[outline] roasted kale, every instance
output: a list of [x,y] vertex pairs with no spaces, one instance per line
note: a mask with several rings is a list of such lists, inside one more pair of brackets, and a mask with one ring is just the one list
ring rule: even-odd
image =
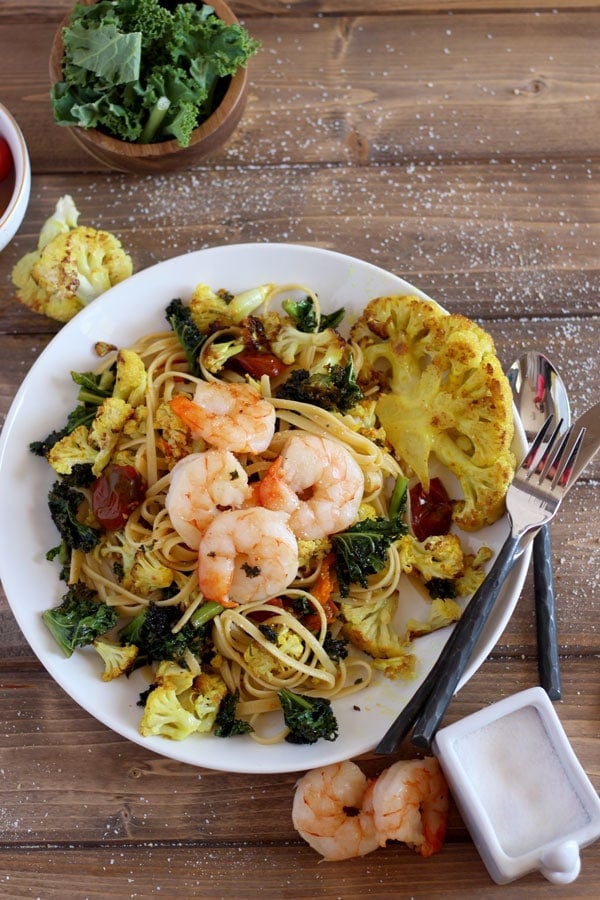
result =
[[311,373],[305,369],[293,369],[288,378],[278,389],[276,393],[277,398],[312,404],[328,411],[346,412],[362,399],[363,395],[355,377],[353,362],[351,358],[345,366],[337,364],[330,366],[327,373]]
[[330,701],[326,698],[310,697],[298,694],[287,689],[280,689],[278,694],[286,725],[290,730],[285,739],[288,743],[301,744],[312,744],[321,739],[332,741],[336,740],[338,736],[338,724],[332,709]]
[[201,375],[198,359],[202,346],[206,340],[207,335],[203,334],[194,322],[190,308],[184,304],[181,299],[177,298],[171,301],[166,309],[166,318],[184,350],[191,374],[197,376]]
[[248,722],[237,717],[237,707],[239,700],[239,690],[227,695],[221,703],[215,719],[213,731],[216,736],[221,737],[230,737],[245,734],[253,731],[252,725]]
[[115,626],[118,620],[118,613],[115,609],[100,601],[96,593],[79,582],[70,586],[60,605],[45,611],[42,615],[43,621],[63,651],[66,657],[70,657],[75,649],[91,644],[94,640]]

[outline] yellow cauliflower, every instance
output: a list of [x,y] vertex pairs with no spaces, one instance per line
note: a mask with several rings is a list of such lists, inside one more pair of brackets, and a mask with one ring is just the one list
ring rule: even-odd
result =
[[238,324],[247,316],[252,314],[265,300],[273,288],[273,284],[266,284],[241,292],[236,295],[229,295],[222,291],[214,292],[208,285],[200,283],[195,288],[190,299],[190,310],[192,318],[201,333],[209,333],[219,328],[226,328],[234,324]]
[[93,475],[99,475],[108,463],[126,423],[133,411],[131,405],[117,397],[109,397],[102,402],[89,429],[84,425],[78,426],[52,446],[47,457],[50,464],[58,474],[70,474],[75,464],[92,464]]
[[147,697],[143,715],[139,724],[139,731],[145,737],[153,735],[159,735],[174,740],[182,740],[198,730],[200,722],[194,713],[187,710],[179,700],[175,688],[168,684],[160,684],[151,690]]
[[461,485],[463,497],[454,504],[453,518],[464,530],[476,530],[495,521],[504,512],[504,498],[514,472],[515,460],[511,450],[513,435],[512,396],[510,387],[497,358],[492,338],[474,322],[461,315],[447,315],[436,303],[414,296],[398,295],[373,299],[352,329],[351,338],[361,349],[363,357],[359,380],[363,389],[378,388],[377,416],[400,462],[411,470],[428,491],[431,456],[435,457],[455,475]]
[[269,682],[285,673],[289,665],[285,659],[298,660],[303,656],[305,649],[304,643],[300,637],[286,626],[277,624],[264,626],[270,636],[267,648],[252,639],[244,651],[244,660],[249,670],[256,678]]
[[125,400],[133,407],[139,406],[145,398],[147,383],[147,372],[142,358],[134,351],[130,349],[119,349],[117,355],[115,384],[113,390],[113,396]]
[[464,556],[460,541],[457,535],[450,533],[445,535],[437,535],[431,536],[420,542],[411,534],[404,534],[398,543],[398,548],[400,563],[403,572],[410,574],[416,569],[425,582],[434,578],[449,579],[454,579],[463,574],[465,563]]
[[462,610],[459,604],[453,599],[447,599],[437,598],[432,601],[428,617],[425,622],[418,621],[414,619],[409,620],[406,627],[407,635],[411,640],[420,636],[427,634],[451,624],[458,620],[462,614]]
[[137,646],[132,644],[121,645],[109,640],[106,638],[98,638],[93,641],[93,646],[101,657],[104,663],[104,669],[102,676],[102,681],[110,681],[124,674],[129,674],[133,668],[139,651]]
[[342,633],[354,646],[373,657],[389,659],[406,656],[407,643],[403,635],[399,635],[393,622],[398,602],[398,596],[387,596],[382,599],[360,604],[343,602],[340,607],[340,612],[343,622]]
[[18,300],[36,312],[61,322],[67,322],[86,305],[102,293],[131,275],[133,269],[131,259],[115,236],[108,232],[77,224],[79,214],[70,196],[66,195],[58,201],[55,212],[44,224],[39,235],[37,249],[24,255],[13,268],[12,280],[17,290],[16,295]]

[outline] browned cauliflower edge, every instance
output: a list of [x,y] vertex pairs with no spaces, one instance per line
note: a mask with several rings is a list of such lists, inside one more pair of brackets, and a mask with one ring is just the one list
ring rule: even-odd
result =
[[351,337],[361,357],[359,382],[365,392],[378,391],[376,414],[400,463],[428,489],[432,456],[438,459],[459,481],[464,496],[454,502],[453,519],[463,530],[474,531],[497,520],[504,513],[506,492],[514,474],[515,459],[511,449],[514,432],[512,397],[510,386],[496,355],[492,337],[473,321],[459,314],[448,314],[434,302],[411,294],[373,298],[351,330]]

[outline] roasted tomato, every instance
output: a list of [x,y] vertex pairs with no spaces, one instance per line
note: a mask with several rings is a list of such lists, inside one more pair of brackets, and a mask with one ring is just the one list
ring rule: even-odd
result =
[[236,363],[245,371],[254,377],[259,378],[264,375],[271,377],[276,377],[284,372],[287,367],[280,359],[271,353],[261,352],[244,351],[234,357]]
[[412,529],[417,540],[422,541],[433,535],[447,534],[450,530],[452,519],[452,503],[442,482],[437,478],[432,478],[430,482],[430,488],[428,492],[424,491],[422,484],[418,484],[410,488],[410,517]]
[[130,515],[140,504],[144,499],[147,486],[141,475],[133,466],[113,465],[108,466],[92,485],[92,511],[102,527],[110,531],[120,529],[126,522]]
[[0,182],[6,178],[11,170],[13,164],[11,151],[7,142],[3,137],[0,137]]

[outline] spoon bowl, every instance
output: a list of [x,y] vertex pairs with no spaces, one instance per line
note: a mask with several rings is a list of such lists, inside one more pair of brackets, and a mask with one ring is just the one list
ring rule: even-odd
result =
[[[535,436],[547,418],[552,414],[555,424],[562,421],[562,432],[566,431],[571,422],[571,416],[567,390],[556,368],[542,352],[528,351],[511,365],[507,373],[515,404],[529,443]],[[552,556],[549,529],[546,525],[536,536],[533,543],[533,562],[539,673],[541,686],[545,689],[551,700],[561,700],[561,683],[555,612],[555,599],[552,568]]]

